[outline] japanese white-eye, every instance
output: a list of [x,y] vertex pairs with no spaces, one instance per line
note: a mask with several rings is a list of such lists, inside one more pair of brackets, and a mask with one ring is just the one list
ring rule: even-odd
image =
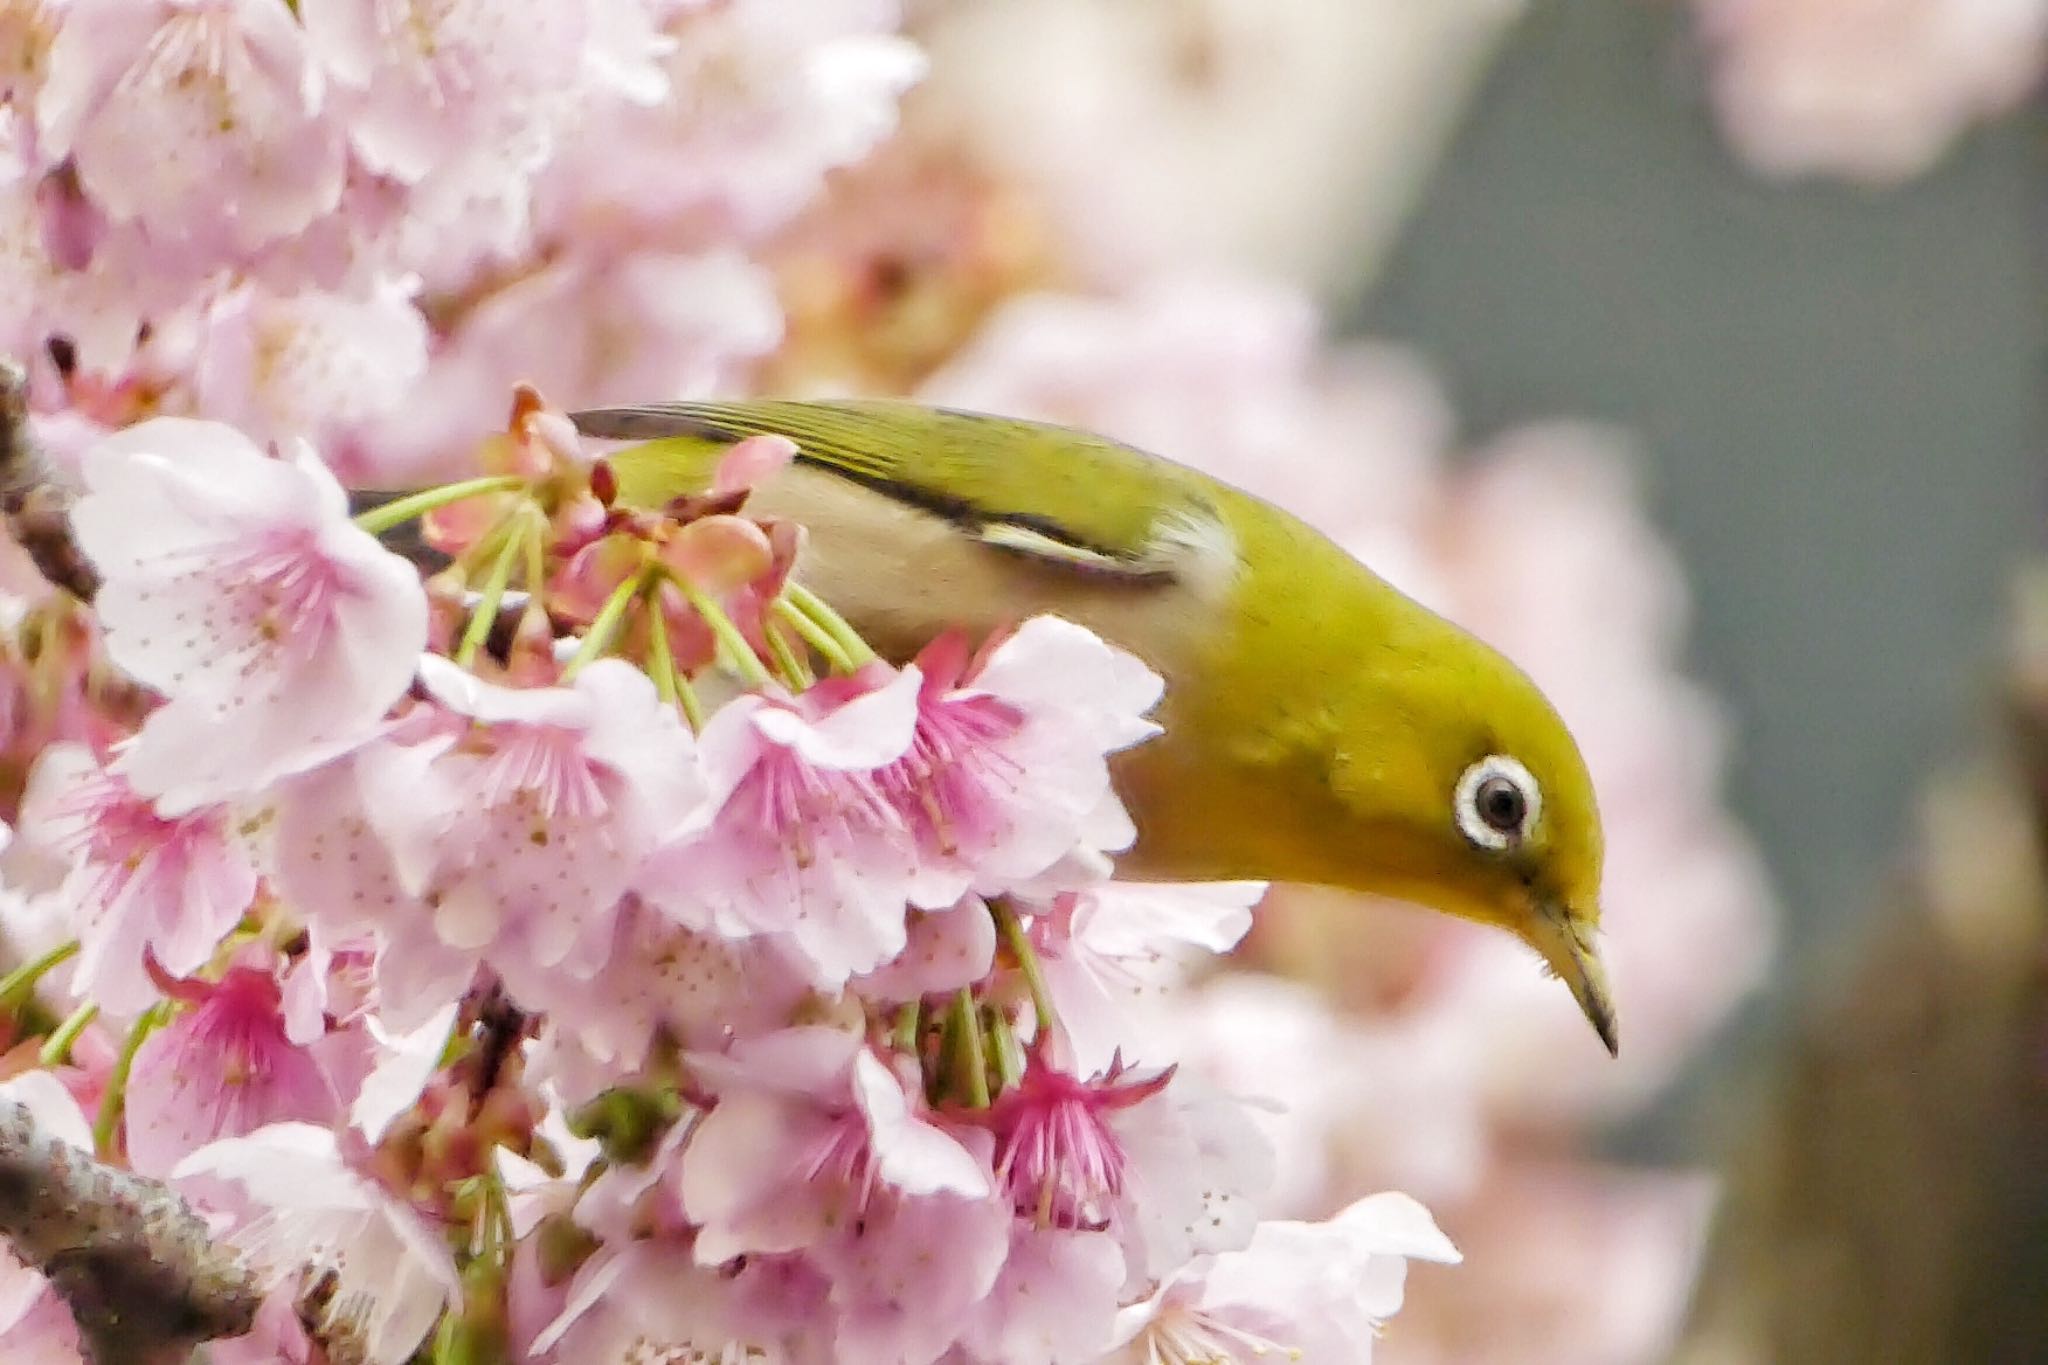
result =
[[1322,885],[1409,900],[1514,932],[1563,980],[1611,1053],[1617,1027],[1596,942],[1603,854],[1600,819],[1585,762],[1561,718],[1529,677],[1495,650],[1403,594],[1290,513],[1167,459],[1075,429],[895,401],[761,401],[658,404],[573,414],[586,437],[638,443],[608,455],[622,504],[649,509],[705,487],[723,449],[752,435],[781,434],[799,445],[794,462],[754,491],[747,510],[802,522],[810,535],[795,572],[889,658],[906,659],[948,626],[986,632],[1046,611],[1074,620],[1140,657],[1166,679],[1161,735],[1118,756],[1115,778],[1140,833],[1119,874],[1162,880],[1255,879]]

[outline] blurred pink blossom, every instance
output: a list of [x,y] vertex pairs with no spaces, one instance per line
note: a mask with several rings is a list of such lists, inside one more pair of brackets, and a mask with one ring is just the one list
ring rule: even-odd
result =
[[585,7],[548,4],[543,0],[334,0],[304,8],[306,43],[332,83],[330,98],[355,154],[372,170],[415,185],[432,180],[433,192],[459,201],[478,187],[527,178],[547,159],[575,104],[579,58],[590,27]]
[[70,156],[87,193],[115,222],[141,224],[153,236],[185,242],[210,255],[248,252],[303,229],[338,203],[344,168],[343,128],[326,107],[324,82],[313,65],[304,33],[289,9],[270,0],[69,0],[35,105],[39,152],[52,162]]
[[1477,1196],[1443,1221],[1466,1256],[1455,1284],[1436,1278],[1413,1293],[1384,1349],[1384,1365],[1457,1365],[1478,1355],[1501,1365],[1548,1365],[1564,1359],[1589,1365],[1635,1365],[1665,1358],[1687,1307],[1713,1204],[1712,1179],[1688,1173],[1589,1169],[1583,1163],[1556,1161],[1534,1152],[1502,1166]]
[[7,0],[0,4],[0,107],[32,108],[47,71],[49,56],[67,0]]
[[675,96],[664,101],[616,101],[581,130],[541,186],[542,222],[551,234],[604,241],[622,236],[682,242],[751,241],[793,217],[820,189],[824,172],[860,158],[895,128],[897,101],[925,70],[921,51],[897,33],[896,0],[816,0],[797,8],[771,0],[722,0],[708,4],[658,0],[672,44],[661,70]]
[[344,455],[351,472],[388,483],[424,480],[465,458],[477,433],[499,421],[510,382],[527,381],[569,407],[707,396],[735,383],[781,337],[781,314],[766,272],[730,250],[697,255],[655,251],[613,253],[573,252],[489,295],[462,315],[433,358],[413,396]]
[[96,251],[98,267],[85,272],[61,262],[50,238],[50,196],[57,192],[29,166],[24,127],[11,111],[0,106],[0,288],[11,303],[0,319],[0,348],[13,357],[33,357],[53,332],[70,338],[82,364],[93,369],[124,366],[133,354],[142,316],[163,291],[144,277],[132,252],[112,247]]
[[1971,126],[2013,109],[2034,89],[2048,60],[2048,4],[2040,0],[1694,0],[1712,69],[1713,92],[1722,127],[1740,155],[1759,171],[1778,178],[1822,174],[1881,184],[1902,181],[1927,169]]
[[428,365],[427,324],[398,284],[382,281],[360,297],[308,291],[281,295],[248,284],[216,298],[197,327],[196,353],[192,363],[192,395],[201,410],[264,443],[299,438],[325,443],[335,441],[387,412],[403,400]]

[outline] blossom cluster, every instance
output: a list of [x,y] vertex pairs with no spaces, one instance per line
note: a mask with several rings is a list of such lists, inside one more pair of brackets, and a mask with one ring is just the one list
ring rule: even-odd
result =
[[[103,661],[151,693],[132,733],[48,745],[35,761],[9,856],[16,926],[47,937],[13,985],[78,1007],[11,1084],[57,1134],[185,1191],[265,1273],[280,1306],[217,1360],[303,1360],[323,1338],[378,1362],[460,1359],[459,1342],[494,1339],[517,1360],[585,1362],[666,1358],[1015,1363],[1236,1359],[1265,1350],[1332,1364],[1366,1359],[1410,1258],[1457,1259],[1420,1204],[1382,1194],[1324,1222],[1260,1221],[1275,1157],[1246,1105],[1125,1036],[1130,998],[1159,960],[1233,946],[1263,885],[1131,889],[1108,875],[1134,832],[1110,781],[1110,757],[1153,736],[1159,677],[1079,626],[1042,616],[984,643],[949,634],[893,667],[791,576],[804,528],[745,515],[746,496],[796,449],[777,436],[735,446],[709,488],[652,513],[612,506],[610,467],[528,389],[487,454],[494,472],[350,518],[341,486],[306,446],[272,456],[224,424],[157,417],[90,447],[74,527],[103,580],[93,607]],[[31,1271],[14,1268],[5,1349],[64,1333]],[[414,516],[451,564],[426,581],[371,533]],[[311,1336],[293,1304],[320,1288]]]
[[0,353],[38,357],[60,337],[59,364],[39,364],[39,407],[64,414],[50,440],[65,449],[154,412],[227,420],[258,440],[305,436],[338,468],[409,483],[466,454],[469,439],[496,420],[512,373],[570,404],[701,393],[730,384],[781,338],[781,311],[757,248],[817,194],[826,170],[859,158],[894,127],[898,98],[923,72],[923,54],[899,33],[892,0],[595,0],[570,6],[543,0],[8,0],[0,6],[0,290],[13,302],[0,320]]
[[[1387,161],[1359,201],[1391,222],[1437,140],[1397,107],[1466,87],[1403,31],[1502,20],[1498,6],[1309,5],[1261,39],[1262,7],[1224,0],[1114,16],[1164,41],[1069,41],[1078,6],[927,6],[910,36],[889,0],[0,0],[0,294],[0,351],[32,360],[41,444],[91,490],[80,524],[109,583],[95,613],[2,563],[0,814],[28,798],[0,875],[1,1001],[26,1035],[0,1071],[54,1133],[176,1185],[280,1278],[257,1334],[222,1360],[307,1359],[288,1280],[381,1355],[551,1359],[811,1359],[835,1333],[893,1360],[949,1329],[945,1359],[1365,1360],[1370,1323],[1401,1303],[1401,1257],[1449,1254],[1402,1188],[1424,1197],[1471,1259],[1457,1274],[1418,1276],[1383,1359],[1648,1359],[1683,1302],[1707,1199],[1694,1179],[1616,1173],[1580,1155],[1583,1127],[1641,1104],[1759,973],[1770,934],[1754,860],[1716,798],[1717,717],[1675,666],[1683,594],[1602,432],[1557,423],[1455,458],[1448,409],[1418,361],[1385,347],[1323,351],[1308,300],[1234,275],[1231,242],[1329,235],[1338,256],[1329,177]],[[533,399],[476,454],[520,379],[566,406],[744,392],[892,392],[1080,423],[1189,462],[1307,516],[1388,577],[1501,644],[1556,697],[1596,770],[1613,854],[1605,920],[1631,1041],[1619,1067],[1594,1058],[1568,1003],[1505,938],[1355,899],[1277,889],[1247,932],[1252,887],[1142,888],[1104,879],[1125,831],[1102,773],[1143,732],[1151,682],[1131,660],[1052,621],[883,667],[789,576],[802,531],[746,517],[744,492],[788,454],[756,443],[702,502],[632,518],[607,505],[602,464]],[[468,497],[412,508],[453,568],[424,582],[351,529],[325,468],[354,487],[482,477]],[[34,1275],[0,1276],[6,1358],[71,1360],[69,1315]],[[1329,53],[1382,52],[1388,117],[1335,111]],[[1716,3],[1718,57],[1768,56],[1769,10]],[[1227,1233],[1174,1228],[1198,1194],[1228,1199]],[[1109,121],[1055,115],[1076,89],[1110,92]],[[1993,0],[1917,0],[1895,12],[1994,10]],[[929,59],[939,88],[898,112]]]

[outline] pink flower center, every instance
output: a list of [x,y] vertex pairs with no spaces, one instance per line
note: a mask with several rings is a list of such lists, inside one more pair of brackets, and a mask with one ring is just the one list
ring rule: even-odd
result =
[[1073,1229],[1100,1229],[1112,1225],[1125,1188],[1127,1158],[1108,1116],[1157,1094],[1171,1077],[1171,1070],[1127,1081],[1118,1080],[1120,1068],[1088,1082],[1044,1066],[1034,1065],[1018,1087],[1001,1098],[991,1116],[998,1138],[996,1174],[1020,1213],[1037,1218],[1041,1225]]
[[583,733],[563,726],[511,724],[494,727],[487,733],[490,752],[483,762],[478,795],[484,805],[494,807],[517,802],[529,803],[541,819],[586,822],[602,820],[611,809],[597,770],[583,750]]
[[277,1079],[280,1065],[296,1059],[279,1014],[279,990],[269,974],[240,969],[231,971],[191,1017],[191,1033],[202,1055],[217,1058],[224,1092],[220,1099],[223,1106],[233,1106],[237,1090],[264,1088]]
[[138,796],[121,779],[103,774],[88,779],[55,806],[58,845],[67,853],[82,854],[95,864],[134,866],[178,839],[185,827],[205,820],[203,816],[171,820],[158,815],[151,803]]
[[220,653],[241,656],[244,671],[301,665],[316,657],[333,633],[339,600],[350,592],[342,569],[320,551],[315,530],[298,526],[265,529],[232,549],[217,543],[172,556],[173,571],[198,581],[219,599],[220,610],[208,613],[206,624],[219,632]]
[[925,700],[908,753],[877,775],[880,787],[912,822],[925,845],[949,856],[958,851],[963,831],[984,822],[993,786],[1014,787],[1025,779],[1021,768],[1000,747],[1023,726],[1023,715],[1009,704],[991,696],[960,696]]
[[883,799],[872,781],[862,774],[819,770],[789,750],[765,752],[734,792],[726,808],[733,818],[787,844],[798,867],[809,867],[816,859],[819,840],[832,841],[841,831],[883,829],[895,823],[895,813]]
[[82,860],[92,869],[92,884],[83,894],[87,907],[108,907],[138,879],[163,878],[174,884],[193,865],[198,847],[222,841],[225,837],[215,812],[203,811],[174,819],[163,818],[119,778],[100,773],[57,802],[53,810],[53,843],[63,851]]
[[859,1112],[850,1111],[838,1117],[828,1134],[815,1145],[797,1171],[804,1182],[820,1188],[849,1219],[863,1215],[874,1195],[878,1178],[868,1127]]

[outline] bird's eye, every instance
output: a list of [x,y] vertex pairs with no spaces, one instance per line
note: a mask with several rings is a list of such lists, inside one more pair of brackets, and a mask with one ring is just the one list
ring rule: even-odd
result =
[[1455,814],[1460,830],[1470,842],[1485,849],[1501,851],[1514,847],[1530,832],[1540,811],[1541,792],[1534,778],[1522,764],[1504,755],[1490,755],[1471,765],[1460,778],[1455,795]]

